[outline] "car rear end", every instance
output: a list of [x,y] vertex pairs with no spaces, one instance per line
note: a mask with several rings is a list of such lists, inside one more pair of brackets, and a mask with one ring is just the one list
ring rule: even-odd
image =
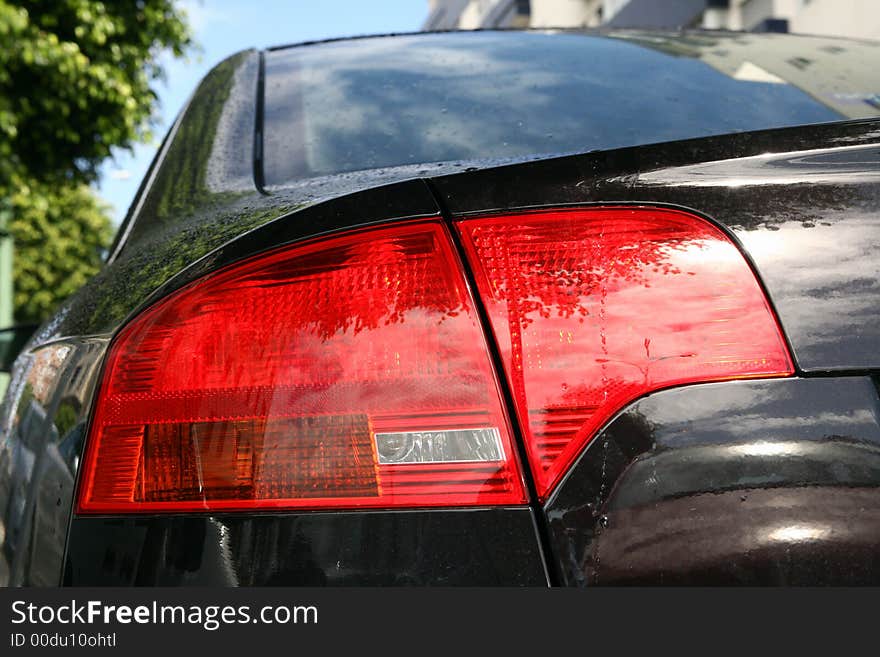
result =
[[858,584],[878,582],[878,360],[880,129],[876,74],[867,64],[876,44],[773,35],[489,33],[361,39],[238,54],[209,74],[168,137],[124,225],[108,266],[42,330],[20,358],[4,407],[0,505],[4,509],[3,564],[11,584],[330,585]]

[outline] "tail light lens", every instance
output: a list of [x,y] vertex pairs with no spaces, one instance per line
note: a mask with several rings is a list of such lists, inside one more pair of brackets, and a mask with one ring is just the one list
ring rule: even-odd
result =
[[543,212],[459,221],[457,225],[503,358],[539,495],[544,499],[585,445],[618,410],[641,395],[662,388],[688,383],[789,375],[794,371],[777,321],[752,271],[734,244],[715,226],[695,216],[673,210],[653,208],[602,208]]
[[485,339],[450,239],[440,223],[420,223],[350,234],[287,248],[226,268],[172,294],[136,318],[112,343],[96,406],[83,471],[78,510],[82,513],[276,508],[399,507],[516,504],[526,500]]
[[[527,500],[485,338],[451,241],[441,223],[421,222],[338,236],[275,251],[218,271],[172,294],[136,318],[112,343],[99,394],[85,458],[77,508],[82,513],[256,509],[384,508],[516,504]],[[580,452],[614,414],[636,398],[662,388],[689,383],[790,375],[794,371],[778,324],[755,277],[737,247],[717,227],[693,215],[665,208],[605,208],[537,212],[462,220],[456,224],[503,359],[539,496],[544,500]]]

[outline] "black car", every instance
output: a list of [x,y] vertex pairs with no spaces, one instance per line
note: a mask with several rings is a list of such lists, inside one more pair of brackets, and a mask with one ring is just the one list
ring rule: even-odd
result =
[[137,195],[102,271],[40,329],[16,360],[0,417],[0,581],[9,585],[353,585],[878,584],[880,580],[880,79],[878,43],[770,34],[528,31],[490,31],[356,38],[238,53],[211,70],[171,129]]

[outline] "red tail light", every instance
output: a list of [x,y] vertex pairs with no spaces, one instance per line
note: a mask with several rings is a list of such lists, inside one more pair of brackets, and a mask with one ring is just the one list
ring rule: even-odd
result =
[[[136,318],[113,342],[97,401],[84,464],[78,507],[80,512],[450,506],[524,503],[526,497],[485,339],[451,242],[441,223],[423,222],[343,235],[279,250],[226,268],[177,291]],[[590,439],[623,406],[648,392],[685,383],[790,375],[794,370],[777,322],[751,270],[734,244],[715,226],[686,212],[654,208],[598,208],[537,212],[459,221],[457,225],[502,356],[539,494],[543,500]]]
[[90,433],[78,505],[80,512],[178,511],[271,508],[392,507],[516,504],[526,500],[486,343],[458,261],[444,228],[439,223],[419,223],[351,234],[284,249],[226,268],[174,293],[146,311],[122,331],[111,346]]
[[740,252],[718,228],[695,216],[667,209],[623,207],[542,212],[460,221],[458,227],[504,361],[540,497],[545,498],[582,448],[621,407],[650,391],[686,383],[791,375],[793,368],[777,322],[756,279]]

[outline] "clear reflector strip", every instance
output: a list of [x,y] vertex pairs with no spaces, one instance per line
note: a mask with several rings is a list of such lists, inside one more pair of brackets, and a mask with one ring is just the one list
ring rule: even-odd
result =
[[494,427],[485,428],[416,432],[377,433],[375,437],[379,463],[383,465],[402,464],[461,462],[493,462],[502,461],[504,457],[499,430]]

